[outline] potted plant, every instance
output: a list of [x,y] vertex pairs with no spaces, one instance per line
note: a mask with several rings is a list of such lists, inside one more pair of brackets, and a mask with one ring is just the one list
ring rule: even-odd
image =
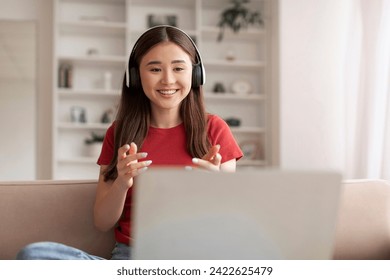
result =
[[87,156],[94,157],[95,157],[99,156],[104,138],[104,135],[100,135],[96,133],[92,132],[90,137],[86,139],[85,138],[85,143],[87,146]]
[[249,0],[230,0],[231,4],[232,5],[227,8],[221,13],[219,22],[218,23],[218,27],[221,29],[217,38],[217,41],[221,41],[223,39],[225,28],[230,28],[234,33],[238,33],[242,28],[246,28],[251,25],[255,25],[262,26],[264,23],[263,18],[260,12],[256,11],[250,11],[246,5],[251,1]]

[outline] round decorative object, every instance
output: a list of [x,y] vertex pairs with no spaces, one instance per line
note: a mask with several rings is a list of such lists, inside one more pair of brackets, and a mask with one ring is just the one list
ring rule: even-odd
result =
[[232,83],[232,89],[233,93],[238,94],[247,94],[251,93],[252,89],[252,87],[250,83],[248,81],[244,80],[237,80]]
[[239,144],[242,151],[245,157],[252,160],[262,158],[262,151],[261,147],[257,141],[253,140],[247,140],[245,141],[244,141]]

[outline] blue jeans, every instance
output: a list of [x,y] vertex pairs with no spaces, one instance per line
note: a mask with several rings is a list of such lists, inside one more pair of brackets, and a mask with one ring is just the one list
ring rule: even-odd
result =
[[[17,254],[16,259],[19,260],[102,260],[104,259],[98,256],[91,255],[81,250],[60,243],[50,242],[39,242],[30,244],[25,247]],[[112,252],[111,260],[129,260],[131,255],[130,254],[130,247],[124,244],[120,243],[116,243],[115,247]]]

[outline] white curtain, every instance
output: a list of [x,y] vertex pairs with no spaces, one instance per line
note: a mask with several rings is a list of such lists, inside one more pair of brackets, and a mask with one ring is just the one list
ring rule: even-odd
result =
[[355,0],[353,2],[350,20],[350,32],[348,32],[348,44],[346,58],[345,78],[346,106],[346,170],[345,175],[346,179],[371,178],[390,180],[390,0]]

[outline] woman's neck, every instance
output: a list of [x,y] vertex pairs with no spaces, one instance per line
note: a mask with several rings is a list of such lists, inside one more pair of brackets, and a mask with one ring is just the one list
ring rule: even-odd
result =
[[161,128],[171,128],[176,126],[183,122],[178,111],[177,112],[167,111],[152,111],[151,122],[152,123],[150,123],[152,127]]

